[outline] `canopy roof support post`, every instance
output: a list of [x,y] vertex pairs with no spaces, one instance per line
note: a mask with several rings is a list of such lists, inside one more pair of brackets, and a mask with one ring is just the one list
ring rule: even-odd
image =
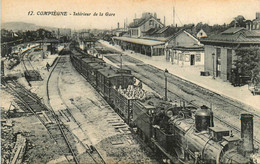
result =
[[153,56],[153,46],[149,47],[151,48],[151,56]]

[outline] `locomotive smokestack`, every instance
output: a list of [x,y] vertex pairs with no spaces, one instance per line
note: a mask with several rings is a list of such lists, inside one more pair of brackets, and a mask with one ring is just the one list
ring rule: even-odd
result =
[[252,153],[254,149],[253,140],[253,117],[255,117],[251,114],[241,114],[241,137],[243,141],[242,150],[245,154],[250,153]]

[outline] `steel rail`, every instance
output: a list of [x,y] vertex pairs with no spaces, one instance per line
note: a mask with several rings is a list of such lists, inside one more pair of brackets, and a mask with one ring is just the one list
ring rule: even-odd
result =
[[50,104],[49,89],[48,90],[49,86],[49,82],[50,78],[58,63],[61,58],[60,57],[59,55],[58,59],[57,59],[55,64],[48,77],[46,86],[47,92],[48,103],[50,108],[49,109],[51,112],[55,120],[56,121],[57,121],[59,128],[62,133],[68,147],[69,147],[70,151],[73,156],[73,160],[74,160],[76,164],[79,164],[79,162],[76,156],[76,155],[73,150],[63,130],[60,124],[61,122],[57,115],[55,113]]
[[[70,109],[66,102],[65,101],[62,97],[61,92],[59,87],[58,88],[58,92],[59,96],[61,99],[63,103],[66,107],[68,110],[70,115],[73,120],[78,126],[82,131],[84,134],[84,130],[83,130],[78,122],[74,117],[70,111]],[[104,159],[101,155],[95,147],[95,149],[100,158],[104,164],[106,163]],[[95,163],[99,163],[99,162],[95,160],[91,153],[87,151],[87,152],[91,158],[92,158]],[[61,68],[58,74],[58,79],[57,86],[59,86],[59,81],[60,76],[59,76],[61,73],[62,69]],[[83,142],[78,139],[81,144],[85,147],[85,145],[87,146],[87,149],[90,149],[90,146],[88,145],[87,144],[83,144]]]
[[[40,121],[42,124],[46,129],[51,138],[57,143],[58,143],[57,141],[51,132],[50,132],[45,123],[39,115],[35,112],[33,108],[29,105],[28,104],[19,94],[13,87],[6,82],[5,82],[6,84],[10,89],[11,90],[14,92],[16,97],[23,103],[26,108],[30,110],[30,112],[34,114]],[[65,154],[63,150],[59,147],[59,148],[63,155],[64,154]],[[68,162],[69,160],[67,157],[67,156],[64,157],[67,159]],[[22,88],[20,88],[23,90],[26,90]]]

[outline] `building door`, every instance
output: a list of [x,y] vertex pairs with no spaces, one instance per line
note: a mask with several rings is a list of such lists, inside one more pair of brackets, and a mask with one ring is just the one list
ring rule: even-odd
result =
[[221,49],[219,48],[217,48],[216,57],[216,77],[221,77]]
[[231,76],[232,78],[232,49],[228,49],[227,52],[227,81],[228,79],[231,83],[232,79]]
[[190,65],[195,65],[195,55],[190,55]]

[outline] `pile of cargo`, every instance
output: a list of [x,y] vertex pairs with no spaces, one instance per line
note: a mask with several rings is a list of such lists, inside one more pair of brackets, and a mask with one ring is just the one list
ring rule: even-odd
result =
[[146,98],[147,92],[141,88],[137,86],[131,85],[129,85],[127,89],[122,89],[121,86],[119,87],[118,92],[123,95],[129,99],[137,99],[142,100]]

